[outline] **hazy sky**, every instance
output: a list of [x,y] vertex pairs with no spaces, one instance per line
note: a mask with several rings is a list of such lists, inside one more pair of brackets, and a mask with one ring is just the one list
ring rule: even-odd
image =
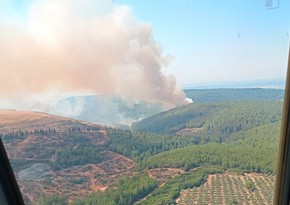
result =
[[[163,54],[170,56],[172,60],[168,67],[162,69],[166,73],[174,75],[177,79],[178,84],[200,83],[216,81],[228,81],[283,78],[285,76],[286,60],[288,50],[290,30],[290,0],[280,0],[280,8],[273,10],[265,10],[265,1],[261,0],[176,0],[113,0],[114,4],[126,5],[130,7],[135,18],[140,21],[145,22],[152,25],[154,38],[163,47]],[[17,21],[24,21],[28,10],[30,1],[14,0],[0,0],[3,9],[6,3],[6,9],[1,11],[4,18]],[[100,4],[106,1],[100,0]]]

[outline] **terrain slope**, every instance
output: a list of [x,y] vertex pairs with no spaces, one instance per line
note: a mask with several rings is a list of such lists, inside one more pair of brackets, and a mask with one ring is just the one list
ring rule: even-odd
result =
[[120,154],[104,149],[103,145],[109,138],[106,128],[95,124],[47,114],[46,113],[10,110],[0,110],[0,132],[16,176],[25,200],[26,204],[36,203],[43,195],[65,195],[69,201],[100,190],[104,190],[120,176],[126,173],[130,173],[135,166],[134,161]]

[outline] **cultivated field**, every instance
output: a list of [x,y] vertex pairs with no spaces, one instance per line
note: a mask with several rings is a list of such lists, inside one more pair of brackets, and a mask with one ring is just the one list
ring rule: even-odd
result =
[[177,200],[178,205],[184,205],[209,204],[213,205],[220,204],[225,204],[262,205],[268,205],[272,204],[274,191],[274,184],[275,176],[267,176],[260,174],[255,174],[245,174],[241,175],[235,174],[221,174],[209,175],[207,181],[203,186],[196,188],[184,190],[181,192],[181,196]]

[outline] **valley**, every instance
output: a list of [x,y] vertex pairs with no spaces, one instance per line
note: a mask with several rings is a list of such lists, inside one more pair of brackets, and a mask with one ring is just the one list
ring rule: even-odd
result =
[[[196,102],[165,111],[136,122],[132,125],[131,130],[115,128],[38,112],[7,110],[0,110],[0,132],[25,201],[29,205],[65,204],[80,205],[106,204],[110,205],[151,204],[271,204],[275,174],[282,111],[281,92],[277,90],[262,91],[249,89],[247,97],[245,90],[218,90],[218,95],[211,90],[199,94],[201,102]],[[225,100],[219,95],[224,92],[224,94],[237,92],[232,96],[241,96],[240,100],[234,99]],[[258,97],[252,96],[253,93],[263,93]]]
[[289,35],[290,1],[198,1],[180,0],[176,1],[100,0],[0,0],[0,68],[1,72],[0,89],[0,140],[1,144],[0,181],[0,204],[27,205],[269,205],[288,200],[285,196],[290,190],[286,182],[290,175],[290,161],[287,136],[290,131],[290,65]]

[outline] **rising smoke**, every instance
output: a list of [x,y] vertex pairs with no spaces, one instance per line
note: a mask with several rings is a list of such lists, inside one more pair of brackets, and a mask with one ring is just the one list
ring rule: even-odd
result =
[[152,36],[152,28],[149,24],[137,21],[133,17],[132,13],[128,7],[116,5],[109,0],[39,0],[30,5],[27,19],[18,25],[0,22],[0,67],[1,71],[0,90],[1,97],[22,96],[40,93],[53,89],[69,92],[74,91],[101,94],[116,94],[138,100],[146,100],[152,102],[160,102],[165,104],[169,107],[188,103],[182,90],[178,87],[174,78],[163,74],[162,70],[169,62],[169,58],[163,56],[161,48]]

